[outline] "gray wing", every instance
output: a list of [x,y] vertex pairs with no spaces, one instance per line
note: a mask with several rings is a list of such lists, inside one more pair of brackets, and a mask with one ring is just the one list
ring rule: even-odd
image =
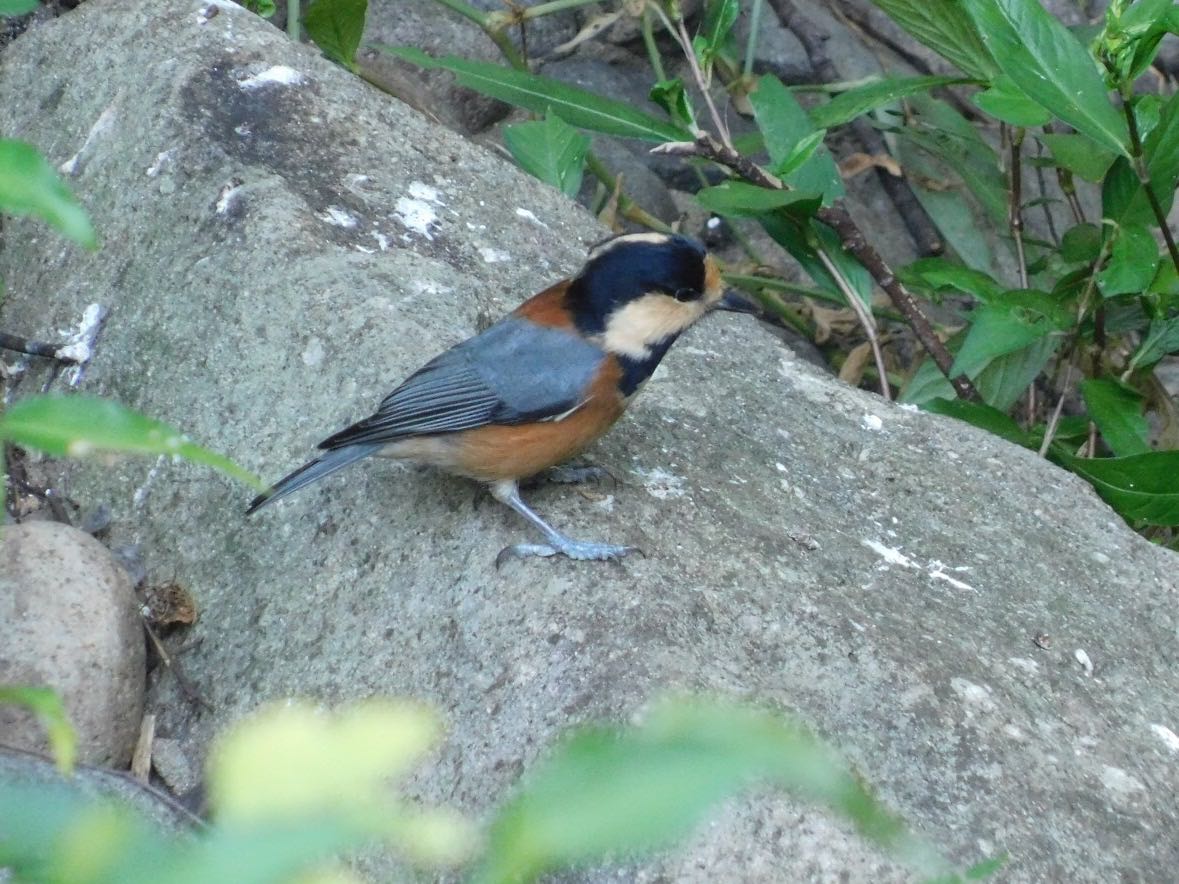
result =
[[322,441],[319,447],[330,449],[354,444],[391,442],[405,437],[453,432],[491,424],[514,424],[553,418],[580,405],[606,354],[571,331],[539,325],[517,317],[507,317],[480,334],[437,356],[387,396],[375,414]]

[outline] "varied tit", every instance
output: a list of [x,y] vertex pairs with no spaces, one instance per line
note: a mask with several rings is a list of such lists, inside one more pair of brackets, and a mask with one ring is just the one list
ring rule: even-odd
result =
[[497,558],[564,555],[577,560],[619,559],[636,548],[575,540],[554,529],[521,500],[517,483],[578,455],[613,425],[681,333],[713,308],[752,313],[753,308],[734,294],[725,292],[717,266],[701,245],[683,236],[646,233],[619,236],[594,247],[580,273],[533,296],[496,324],[434,358],[390,393],[373,415],[340,431],[318,444],[324,453],[284,478],[252,502],[247,514],[369,455],[377,455],[427,465],[487,483],[493,496],[532,523],[545,536],[544,544],[520,544],[504,549]]

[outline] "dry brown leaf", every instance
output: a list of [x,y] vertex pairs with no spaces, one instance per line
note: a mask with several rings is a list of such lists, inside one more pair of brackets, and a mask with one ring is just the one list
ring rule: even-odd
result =
[[810,315],[815,325],[814,343],[822,345],[835,334],[845,334],[858,327],[858,322],[853,312],[846,308],[829,308],[821,306],[809,299],[804,299],[809,309]]
[[873,359],[873,355],[870,342],[865,341],[852,349],[848,354],[839,372],[839,379],[853,386],[859,386],[863,379],[864,370]]
[[901,177],[903,173],[899,163],[889,154],[869,154],[861,152],[854,152],[839,162],[838,166],[841,177],[845,179],[854,177],[871,168],[882,168],[895,177]]

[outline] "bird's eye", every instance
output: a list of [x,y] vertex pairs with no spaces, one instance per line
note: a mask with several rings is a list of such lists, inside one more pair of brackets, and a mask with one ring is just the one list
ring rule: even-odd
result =
[[693,289],[689,288],[680,288],[674,292],[674,297],[677,301],[684,302],[700,299],[700,293]]

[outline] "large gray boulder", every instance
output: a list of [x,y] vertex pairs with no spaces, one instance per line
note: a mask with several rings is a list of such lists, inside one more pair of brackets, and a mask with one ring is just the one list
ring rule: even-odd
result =
[[[884,799],[963,865],[1006,850],[1005,880],[1168,879],[1179,861],[1175,557],[1135,536],[1082,482],[1023,450],[941,417],[901,409],[815,373],[746,317],[711,317],[678,345],[627,417],[592,454],[622,480],[589,498],[563,487],[528,494],[540,512],[574,535],[641,546],[648,554],[617,565],[542,559],[492,567],[498,549],[531,536],[527,525],[465,482],[376,462],[362,464],[246,521],[247,490],[200,467],[132,459],[68,468],[68,493],[88,505],[111,505],[113,542],[140,544],[150,568],[185,585],[202,607],[184,669],[215,712],[192,706],[165,672],[149,697],[161,734],[199,762],[211,736],[267,699],[303,694],[329,703],[375,694],[414,695],[438,706],[451,728],[437,761],[415,782],[420,797],[480,814],[491,809],[562,730],[585,720],[627,720],[651,695],[679,688],[745,697],[793,712],[841,750]],[[184,428],[193,437],[273,479],[304,460],[320,437],[367,413],[392,385],[435,353],[575,267],[602,230],[557,194],[381,94],[229,3],[93,2],[17,41],[0,59],[4,134],[35,142],[57,163],[74,158],[72,183],[102,231],[104,249],[84,255],[35,224],[6,222],[0,272],[9,290],[0,325],[41,338],[71,326],[91,301],[111,308],[97,354],[81,386]],[[623,880],[779,880],[904,877],[839,821],[775,795],[732,805],[684,849],[613,873]]]

